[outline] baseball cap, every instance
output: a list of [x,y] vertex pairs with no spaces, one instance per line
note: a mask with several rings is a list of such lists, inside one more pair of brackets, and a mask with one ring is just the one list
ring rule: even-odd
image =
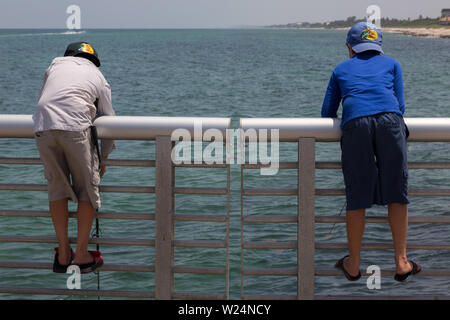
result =
[[75,42],[77,43],[73,43],[69,44],[65,52],[64,56],[76,56],[83,57],[89,60],[94,63],[99,68],[101,64],[99,58],[98,59],[98,54],[95,50],[89,43],[85,42]]
[[376,25],[366,22],[358,22],[348,31],[347,38],[346,42],[350,44],[352,48],[355,53],[359,53],[370,50],[375,50],[384,54],[384,53],[381,47],[382,43],[382,33],[380,29]]

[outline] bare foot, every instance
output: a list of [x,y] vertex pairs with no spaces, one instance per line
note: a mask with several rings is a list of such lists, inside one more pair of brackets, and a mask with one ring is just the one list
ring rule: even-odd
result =
[[344,267],[347,272],[353,277],[359,276],[358,275],[360,271],[359,268],[359,264],[355,263],[352,264],[350,260],[350,257],[346,257],[343,262]]
[[401,257],[396,258],[396,273],[399,274],[405,274],[411,271],[412,269],[412,264],[410,263],[409,262],[406,256],[406,255],[399,256]]
[[79,265],[81,265],[91,263],[94,261],[94,257],[88,252],[80,253],[77,252],[75,255],[74,262],[74,264]]
[[[411,262],[409,261],[405,262],[407,263],[399,263],[399,264],[396,268],[396,273],[400,275],[403,275],[408,273],[412,271],[413,270],[413,266]],[[417,265],[419,271],[421,270],[421,266],[417,264]]]
[[72,251],[70,247],[67,248],[63,249],[62,248],[58,248],[58,263],[63,266],[69,265],[72,259]]

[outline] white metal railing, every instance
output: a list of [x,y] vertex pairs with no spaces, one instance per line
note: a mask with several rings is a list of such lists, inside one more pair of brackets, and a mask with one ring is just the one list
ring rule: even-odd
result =
[[[209,129],[219,129],[225,138],[225,132],[231,125],[231,118],[183,117],[151,117],[129,116],[104,116],[95,120],[94,124],[97,128],[99,138],[119,140],[155,140],[157,136],[170,136],[173,131],[177,129],[183,129],[188,130],[194,140],[199,139],[204,140],[202,136],[194,135],[194,131],[197,127],[202,129],[201,133]],[[0,138],[34,138],[33,121],[31,115],[8,115],[2,114],[0,117]]]
[[[99,138],[131,140],[156,140],[156,159],[148,160],[126,160],[116,159],[104,161],[107,166],[128,166],[155,167],[155,186],[100,186],[100,192],[142,193],[155,195],[155,204],[154,213],[119,212],[98,212],[96,218],[103,219],[155,220],[155,238],[93,238],[89,240],[90,244],[155,247],[155,265],[106,264],[99,269],[103,271],[152,272],[155,276],[155,291],[75,290],[50,288],[0,287],[0,293],[116,297],[169,299],[227,299],[229,290],[229,213],[230,169],[227,164],[216,164],[200,163],[174,165],[171,159],[171,153],[174,143],[171,138],[172,131],[176,129],[186,129],[191,135],[191,140],[208,141],[202,134],[207,130],[212,128],[223,132],[224,138],[226,129],[230,127],[231,118],[194,118],[184,117],[180,118],[158,117],[104,117],[97,119],[94,123],[98,129]],[[176,186],[175,169],[180,167],[203,168],[219,168],[226,169],[226,186],[215,188]],[[175,207],[175,198],[176,194],[221,195],[226,196],[226,206],[223,210],[223,214],[214,213],[198,215],[177,213]],[[225,249],[225,267],[207,267],[174,265],[174,249],[177,247]],[[174,292],[174,277],[175,273],[206,274],[224,275],[224,293]],[[175,240],[174,227],[176,221],[211,222],[220,222],[226,225],[225,240]],[[0,115],[0,138],[34,138],[32,117],[28,115]],[[57,243],[56,237],[48,236],[24,236],[0,235],[0,242],[33,243]],[[0,268],[52,269],[51,263],[28,261],[8,261],[0,261]],[[23,210],[9,210],[0,206],[0,216],[27,217],[50,217],[49,211]],[[0,184],[0,190],[33,191],[47,191],[47,185],[27,184]],[[41,160],[34,158],[0,158],[0,164],[16,165],[14,164],[41,165]],[[70,243],[75,243],[77,238],[69,238]],[[74,218],[76,213],[70,212],[69,217]]]
[[[216,129],[223,133],[223,141],[227,142],[226,130],[231,128],[231,118],[112,117],[102,117],[95,121],[100,138],[135,140],[156,140],[156,159],[123,160],[119,159],[107,160],[106,164],[110,166],[134,166],[155,167],[156,186],[101,186],[101,192],[134,192],[155,194],[155,213],[101,212],[97,217],[104,219],[124,219],[155,220],[155,238],[133,239],[109,238],[93,239],[89,242],[110,245],[139,245],[155,247],[155,265],[147,266],[107,265],[102,267],[102,271],[155,272],[155,292],[145,291],[140,292],[105,290],[101,292],[94,290],[67,290],[47,288],[22,288],[0,287],[0,292],[10,293],[72,295],[83,296],[140,297],[162,299],[227,299],[229,292],[229,234],[230,212],[230,164],[173,164],[169,154],[173,146],[170,136],[174,129],[184,129],[190,132],[193,140],[204,140],[203,135],[194,135],[201,122],[201,130]],[[270,142],[270,129],[279,129],[279,142],[296,142],[298,146],[298,161],[279,163],[279,169],[297,169],[297,188],[285,189],[269,189],[265,188],[251,189],[244,187],[244,170],[259,169],[267,165],[248,163],[241,164],[241,299],[305,299],[366,298],[370,297],[339,297],[317,296],[314,292],[314,276],[340,276],[339,270],[328,269],[324,270],[314,268],[315,250],[346,250],[346,243],[315,243],[314,223],[345,223],[345,218],[334,216],[314,216],[314,201],[316,196],[345,196],[344,189],[316,189],[315,184],[315,170],[341,168],[340,162],[315,161],[315,142],[339,142],[340,134],[339,119],[310,118],[266,119],[240,119],[240,127],[243,131],[267,129]],[[174,170],[179,167],[210,168],[223,168],[227,170],[227,186],[219,188],[176,187]],[[244,197],[267,196],[297,196],[297,215],[283,215],[244,216]],[[242,254],[244,250],[255,250],[260,249],[297,249],[297,266],[292,268],[270,269],[245,267]],[[225,293],[209,294],[173,292],[174,273],[220,274],[225,276]],[[177,213],[174,207],[174,198],[176,194],[222,195],[227,197],[226,213],[201,215]],[[226,241],[200,241],[174,240],[173,226],[176,221],[221,222],[226,223]],[[244,276],[297,276],[297,295],[249,295],[244,292]],[[243,226],[248,223],[293,223],[297,225],[297,240],[284,242],[245,242],[243,235]],[[174,247],[220,248],[226,250],[225,268],[181,266],[174,265]],[[410,131],[409,141],[450,141],[450,118],[408,118],[404,119]],[[0,138],[33,138],[33,123],[30,115],[0,115]],[[0,235],[0,242],[56,243],[56,237]],[[50,269],[50,263],[19,261],[0,261],[0,268],[17,268]],[[49,217],[48,211],[14,210],[0,208],[0,216],[37,217]],[[409,169],[450,169],[450,162],[409,162]],[[409,189],[409,196],[450,196],[450,189]],[[46,191],[46,185],[20,184],[0,184],[0,190],[17,190]],[[408,249],[450,250],[450,243],[408,243]],[[450,216],[434,217],[416,216],[409,219],[410,223],[450,223]],[[40,159],[20,158],[0,158],[0,164],[16,165],[14,164],[41,165]],[[426,269],[417,276],[450,276],[450,270]],[[385,243],[364,243],[363,250],[389,250],[393,246]],[[388,220],[383,217],[369,217],[367,223],[384,223]],[[394,270],[383,270],[382,275],[393,275]],[[433,297],[424,298],[450,298],[450,296]]]
[[[260,130],[267,132],[267,141],[271,140],[270,129],[279,129],[278,136],[280,142],[297,142],[298,159],[294,162],[280,162],[279,169],[297,169],[298,188],[257,189],[244,187],[244,170],[265,168],[268,165],[247,163],[241,165],[241,299],[371,299],[368,297],[315,295],[314,288],[315,276],[341,276],[341,271],[334,269],[316,269],[314,264],[315,258],[315,250],[347,250],[347,243],[315,242],[315,223],[345,223],[345,217],[331,216],[315,216],[315,196],[345,196],[345,189],[315,189],[315,170],[320,169],[341,169],[341,162],[324,162],[315,160],[315,142],[335,142],[341,140],[340,119],[306,118],[253,118],[240,120],[240,126],[243,131],[252,130],[258,133],[252,137],[258,139]],[[277,215],[249,216],[244,214],[244,198],[256,196],[290,196],[297,197],[297,215]],[[450,118],[406,118],[405,122],[409,128],[410,134],[408,141],[417,142],[450,142]],[[244,240],[244,225],[251,223],[297,223],[297,241],[272,242],[250,242]],[[262,249],[293,249],[297,251],[297,268],[247,268],[244,264],[244,250],[259,250]],[[258,295],[245,293],[244,280],[245,276],[297,276],[297,295],[266,294]],[[409,162],[407,166],[411,169],[450,169],[450,162]],[[410,189],[407,193],[411,196],[450,196],[450,189]],[[450,250],[450,243],[409,243],[407,249],[436,250]],[[446,216],[436,217],[416,216],[409,219],[410,223],[450,224],[450,217]],[[450,269],[426,269],[417,276],[450,277]],[[374,299],[450,299],[450,294],[445,296],[413,296],[405,297],[379,296]],[[363,243],[362,250],[389,250],[394,248],[391,243]],[[388,219],[384,217],[369,217],[367,223],[385,223]],[[393,276],[396,270],[383,270],[382,276]],[[361,270],[362,275],[367,275],[365,270]]]
[[[240,127],[245,131],[251,129],[258,131],[262,129],[270,130],[271,129],[279,129],[279,142],[297,142],[299,138],[306,137],[313,138],[318,142],[330,142],[339,141],[341,135],[340,124],[340,119],[324,118],[244,118],[240,120]],[[408,141],[419,142],[445,142],[450,141],[450,118],[404,118],[405,122],[409,129],[410,133]],[[270,133],[267,138],[270,142]]]

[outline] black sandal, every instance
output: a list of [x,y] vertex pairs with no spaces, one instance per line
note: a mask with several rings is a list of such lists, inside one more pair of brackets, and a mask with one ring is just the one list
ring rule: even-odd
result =
[[361,273],[360,270],[357,276],[354,276],[350,275],[344,267],[344,259],[347,257],[349,257],[349,255],[346,255],[346,256],[336,262],[335,267],[342,270],[346,278],[350,281],[356,281],[360,279],[361,277]]
[[80,268],[80,272],[83,274],[93,272],[98,268],[102,266],[104,262],[100,251],[88,251],[93,257],[94,258],[93,262],[85,264],[79,265],[77,266]]
[[394,277],[395,280],[399,282],[406,282],[408,281],[410,276],[414,275],[422,271],[422,270],[421,266],[417,264],[413,261],[408,261],[411,265],[412,266],[412,270],[410,272],[401,275],[396,273]]
[[54,259],[53,268],[53,272],[58,273],[66,273],[67,271],[68,266],[71,265],[72,261],[74,257],[74,253],[72,249],[71,250],[71,258],[68,265],[61,265],[58,260],[59,255],[58,248],[54,248],[55,252]]

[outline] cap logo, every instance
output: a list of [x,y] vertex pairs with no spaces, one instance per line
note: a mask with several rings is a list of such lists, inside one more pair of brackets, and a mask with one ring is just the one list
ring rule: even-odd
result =
[[90,44],[86,43],[82,43],[78,49],[80,51],[91,54],[94,54],[94,50]]
[[378,38],[378,34],[375,30],[368,28],[367,28],[363,30],[361,34],[361,39],[364,40],[377,40]]

